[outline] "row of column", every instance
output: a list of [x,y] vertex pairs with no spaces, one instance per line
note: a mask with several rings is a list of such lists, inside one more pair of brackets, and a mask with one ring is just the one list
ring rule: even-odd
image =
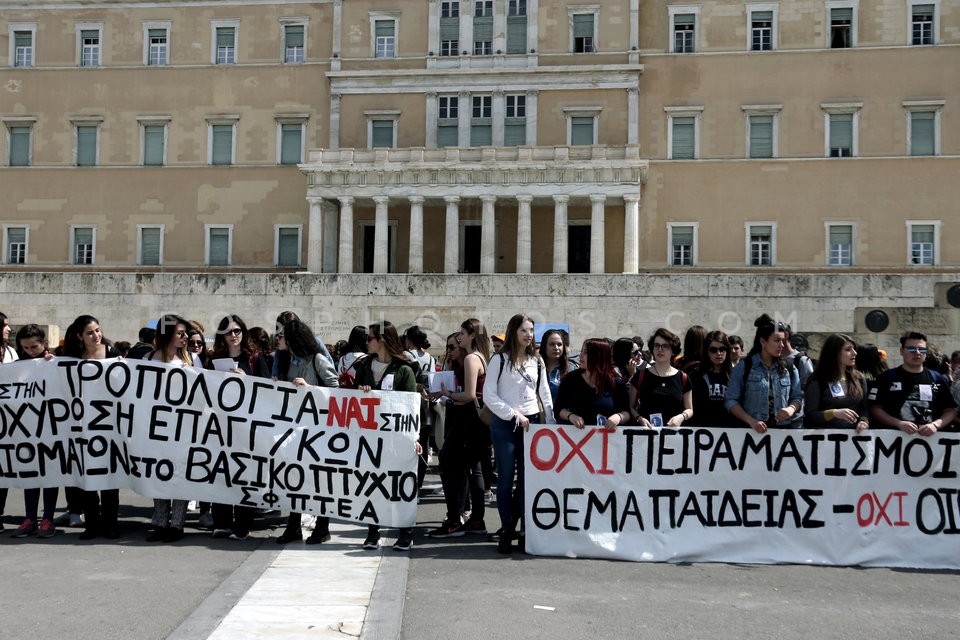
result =
[[[354,196],[339,197],[339,239],[337,273],[352,273],[354,261]],[[625,204],[623,273],[637,273],[639,265],[639,194],[622,196]],[[591,197],[591,218],[590,273],[605,273],[605,206],[608,195],[594,193]],[[496,273],[495,207],[498,196],[484,194],[481,199],[481,273]],[[553,273],[566,273],[568,261],[568,212],[569,195],[554,195]],[[533,195],[515,195],[518,206],[516,273],[530,273],[532,237],[531,208]],[[462,197],[452,195],[443,197],[446,207],[444,245],[444,273],[457,273],[459,269],[459,204]],[[375,214],[373,273],[388,273],[388,221],[389,196],[374,196]],[[407,196],[410,206],[410,221],[408,273],[423,273],[423,208],[425,196]],[[318,273],[323,271],[323,249],[322,198],[309,197],[310,215],[308,230],[308,271]]]

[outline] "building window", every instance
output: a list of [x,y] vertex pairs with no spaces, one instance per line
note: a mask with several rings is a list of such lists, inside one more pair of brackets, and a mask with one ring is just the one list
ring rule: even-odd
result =
[[571,15],[572,43],[572,51],[575,53],[592,53],[596,51],[595,13],[574,13]]
[[825,130],[825,156],[839,158],[856,156],[858,152],[858,128],[859,110],[863,103],[834,103],[820,105],[824,112]]
[[492,96],[487,95],[485,96],[472,96],[472,110],[470,126],[470,146],[474,147],[481,146],[488,146],[492,145]]
[[507,25],[506,50],[507,54],[525,54],[527,51],[527,0],[508,0],[508,6]]
[[[374,221],[361,221],[359,224],[360,228],[361,242],[359,259],[360,273],[373,273],[376,250],[376,226]],[[396,220],[388,220],[387,231],[388,235],[387,242],[387,272],[396,273],[396,245],[398,224]]]
[[36,30],[36,24],[8,24],[10,43],[10,50],[9,55],[10,62],[13,67],[25,68],[34,66],[34,57]]
[[71,226],[72,246],[71,259],[72,265],[93,265],[95,253],[95,227],[89,226]]
[[747,114],[747,137],[748,151],[747,158],[772,158],[776,157],[775,147],[777,116],[771,113],[759,113]]
[[748,48],[752,51],[770,51],[776,49],[776,20],[777,4],[748,6],[749,32],[749,39]]
[[474,5],[473,27],[474,49],[474,55],[492,55],[493,51],[492,47],[493,35],[493,0],[475,0]]
[[4,226],[3,230],[4,240],[4,256],[6,264],[18,264],[22,265],[27,263],[28,239],[28,227],[22,226]]
[[827,266],[853,266],[853,225],[849,224],[843,224],[827,223]]
[[568,139],[570,145],[591,145],[596,144],[596,116],[571,116],[569,119],[569,132]]
[[694,266],[697,262],[697,223],[691,224],[672,224],[668,225],[669,247],[669,264],[673,266]]
[[504,146],[521,146],[526,144],[526,96],[522,94],[507,94],[505,98]]
[[907,221],[909,244],[908,264],[920,266],[935,266],[939,264],[939,221]]
[[205,225],[206,235],[205,258],[205,264],[209,266],[231,266],[232,242],[232,237],[233,225]]
[[158,266],[162,265],[164,225],[138,225],[137,264],[143,266]]
[[275,235],[274,244],[276,265],[280,267],[298,267],[301,263],[301,245],[302,225],[293,226],[275,225]]
[[221,116],[216,118],[208,118],[208,163],[212,165],[230,165],[235,164],[235,144],[236,124],[239,116],[227,117]]
[[455,147],[459,145],[458,134],[458,97],[454,96],[440,96],[438,99],[438,119],[437,142],[437,147]]
[[910,18],[911,22],[910,26],[911,40],[911,45],[932,45],[936,43],[938,6],[932,3],[916,4],[911,3],[910,10]]
[[283,56],[283,61],[287,63],[302,63],[305,59],[305,24],[282,24],[284,53]]
[[397,132],[397,122],[401,112],[394,110],[389,111],[369,111],[365,112],[367,119],[367,139],[369,148],[395,148],[397,144],[396,136]]
[[773,266],[775,262],[775,235],[776,227],[771,222],[761,224],[746,224],[747,256],[747,266]]
[[283,165],[296,165],[303,162],[304,146],[304,134],[305,122],[302,120],[294,122],[284,122],[278,120],[278,146],[279,150],[278,164]]
[[591,261],[591,240],[592,226],[588,221],[572,220],[568,224],[568,242],[567,269],[568,273],[589,273]]
[[669,6],[671,42],[670,43],[670,53],[692,53],[696,51],[696,27],[699,11],[699,7]]
[[667,134],[668,152],[667,159],[699,159],[699,132],[702,107],[665,107],[668,117],[668,129]]
[[940,112],[945,103],[941,100],[934,100],[930,101],[906,101],[902,103],[906,110],[907,144],[907,154],[914,156],[931,156],[940,154]]
[[397,21],[394,19],[387,19],[379,18],[374,20],[374,29],[375,47],[374,56],[377,58],[394,58],[396,55],[396,30]]
[[851,48],[856,46],[857,14],[857,6],[846,2],[828,2],[828,9],[830,29],[828,35],[828,47],[834,49]]
[[440,56],[455,56],[459,55],[460,19],[460,3],[455,1],[441,2],[441,12],[439,29],[440,39]]
[[145,57],[147,66],[163,66],[169,63],[168,53],[169,49],[169,27],[149,26],[145,26]]
[[160,123],[154,122],[152,123],[142,122],[142,129],[143,153],[142,162],[144,166],[163,166],[165,162],[166,134],[167,127],[165,123]]
[[98,138],[99,126],[95,124],[77,124],[75,127],[76,144],[75,145],[75,166],[95,166],[98,162]]
[[21,124],[9,124],[7,129],[8,133],[8,148],[9,152],[8,161],[9,166],[16,167],[30,166],[32,161],[31,148],[32,150],[32,126]]
[[79,30],[80,52],[80,67],[98,67],[101,63],[101,38],[102,26],[85,26]]
[[213,44],[212,61],[215,64],[236,64],[237,40],[237,34],[239,26],[239,21],[233,20],[228,21],[214,21],[211,23]]

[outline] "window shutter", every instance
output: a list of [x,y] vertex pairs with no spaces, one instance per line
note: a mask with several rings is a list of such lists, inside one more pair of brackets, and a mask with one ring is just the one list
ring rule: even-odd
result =
[[493,38],[493,17],[475,17],[473,24],[474,35],[473,36],[475,42],[492,42]]
[[26,47],[32,47],[32,33],[28,31],[17,31],[14,35],[14,44],[15,48]]
[[527,18],[524,14],[523,16],[508,16],[507,21],[507,34],[506,45],[508,54],[521,54],[526,53],[527,35]]
[[933,155],[935,152],[935,146],[934,142],[935,134],[935,116],[934,112],[911,112],[911,155],[917,156],[924,155]]
[[164,151],[164,127],[160,125],[144,126],[144,165],[155,166],[163,165]]
[[693,243],[693,227],[685,226],[678,226],[676,227],[672,227],[672,242],[674,246],[683,245],[692,247]]
[[751,116],[750,123],[750,158],[769,158],[773,157],[773,116]]
[[96,164],[97,126],[77,126],[77,166],[92,166]]
[[835,8],[831,9],[831,20],[835,22],[838,21],[852,21],[853,13],[852,8]]
[[213,125],[212,138],[212,164],[217,165],[228,165],[232,163],[232,141],[233,125]]
[[28,166],[30,159],[30,136],[31,132],[30,127],[10,127],[9,131],[10,149],[10,153],[9,162],[10,166]]
[[672,119],[673,127],[673,137],[672,142],[673,146],[672,159],[694,159],[695,155],[695,117],[675,117]]
[[161,228],[141,228],[141,264],[149,266],[159,266],[160,262],[160,250]]
[[525,122],[515,123],[507,123],[504,128],[504,146],[522,146],[526,144],[526,127]]
[[93,40],[97,42],[99,41],[99,30],[81,30],[81,39],[85,41],[86,40]]
[[458,138],[458,128],[455,124],[446,126],[442,125],[438,127],[437,138],[437,147],[457,147],[459,143]]
[[916,17],[928,17],[932,19],[934,15],[934,4],[924,4],[922,5],[914,5],[912,8],[912,15]]
[[459,21],[459,17],[453,18],[440,18],[440,41],[459,41],[459,32],[460,26]]
[[830,119],[830,145],[831,149],[839,148],[852,150],[852,130],[853,114],[831,114]]
[[751,13],[752,20],[754,23],[761,22],[772,22],[773,16],[773,11],[755,11]]
[[695,14],[675,14],[674,17],[674,26],[685,26],[689,25],[691,26],[695,25]]
[[389,148],[393,147],[394,120],[374,120],[372,123],[372,133],[371,146],[375,148],[381,147],[384,148]]
[[229,230],[224,228],[211,228],[209,231],[209,264],[216,266],[228,266],[229,250]]
[[280,228],[278,231],[278,266],[299,266],[300,262],[299,247],[299,229],[293,228]]
[[831,246],[836,245],[848,245],[852,244],[852,227],[847,225],[835,225],[830,227],[830,239],[829,239]]
[[594,34],[594,14],[573,14],[573,38],[592,38]]
[[233,47],[235,42],[234,35],[235,30],[234,27],[217,27],[217,47]]
[[375,20],[375,37],[387,37],[394,36],[394,20]]
[[280,160],[281,164],[298,164],[301,160],[302,134],[302,126],[299,124],[281,124],[281,156]]
[[148,29],[148,39],[150,40],[157,39],[161,39],[166,40],[166,29]]
[[594,117],[571,117],[571,128],[570,145],[594,145]]
[[488,146],[492,145],[492,126],[489,124],[471,124],[471,133],[470,146],[476,147],[479,146]]
[[[285,44],[287,48],[296,47],[302,48],[304,45],[304,29],[303,25],[287,25],[284,30],[286,43]],[[232,46],[232,38],[231,43],[227,46]]]
[[912,225],[912,241],[916,243],[934,243],[934,225]]

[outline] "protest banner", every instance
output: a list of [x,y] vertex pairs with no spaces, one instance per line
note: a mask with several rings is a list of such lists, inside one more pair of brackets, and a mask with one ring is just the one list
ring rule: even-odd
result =
[[412,526],[416,521],[417,484],[415,444],[418,435],[420,398],[416,393],[354,391],[300,386],[248,376],[135,360],[82,360],[59,358],[21,361],[0,367],[0,487],[76,486],[85,489],[129,488],[146,497],[185,499],[307,512],[355,522],[393,526]]
[[896,431],[772,430],[762,435],[747,429],[576,429],[568,425],[532,425],[525,437],[525,518],[527,551],[533,554],[649,561],[696,562],[788,563],[960,569],[960,435],[910,436]]

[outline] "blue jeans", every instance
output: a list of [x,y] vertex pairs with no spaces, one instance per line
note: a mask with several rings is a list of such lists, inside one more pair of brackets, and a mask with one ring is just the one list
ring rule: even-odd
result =
[[[497,505],[502,527],[507,532],[515,531],[518,523],[523,527],[524,481],[524,457],[523,440],[524,432],[522,428],[514,429],[514,423],[503,420],[494,414],[491,432],[498,476],[497,483]],[[532,423],[538,422],[539,416],[527,416]],[[516,491],[513,490],[514,471],[516,468]]]

